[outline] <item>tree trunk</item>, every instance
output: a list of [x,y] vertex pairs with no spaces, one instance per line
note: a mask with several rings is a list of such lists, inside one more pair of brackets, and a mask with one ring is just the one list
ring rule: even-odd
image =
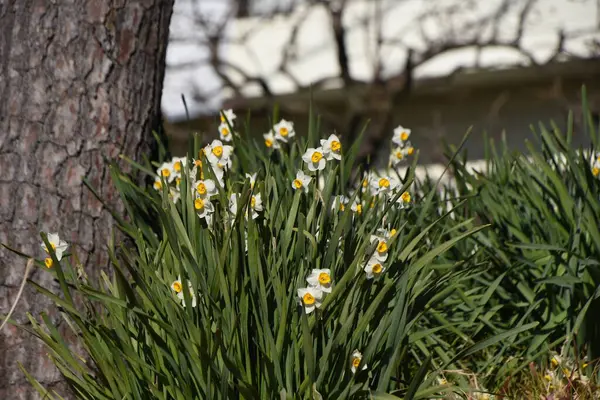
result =
[[[149,153],[153,144],[151,130],[159,115],[166,47],[173,0],[0,0],[0,242],[42,259],[39,231],[58,232],[90,272],[108,267],[106,244],[114,225],[109,213],[81,182],[85,176],[111,206],[121,211],[105,159],[115,159],[122,153],[136,160]],[[19,362],[46,387],[65,393],[61,377],[48,358],[41,342],[10,325],[0,333],[0,399],[22,399],[37,398],[18,366]],[[0,247],[0,315],[6,314],[15,297],[24,272],[25,261]],[[25,312],[31,312],[37,319],[42,310],[50,310],[50,317],[59,324],[60,318],[55,308],[50,308],[47,300],[27,288],[13,317],[20,322],[28,321]],[[35,268],[31,278],[47,287],[54,287],[51,276],[42,268]]]

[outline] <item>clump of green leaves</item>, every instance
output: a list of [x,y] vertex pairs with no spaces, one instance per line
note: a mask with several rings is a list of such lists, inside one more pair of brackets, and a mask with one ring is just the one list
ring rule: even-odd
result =
[[[571,148],[570,135],[540,127],[538,148],[532,146],[528,156],[490,147],[487,173],[471,172],[457,150],[448,161],[456,180],[446,187],[429,179],[414,182],[415,158],[407,173],[363,171],[354,163],[359,141],[341,151],[341,160],[328,162],[325,169],[304,171],[313,179],[307,192],[294,181],[307,162],[300,157],[320,145],[318,120],[311,116],[305,138],[295,138],[273,151],[275,135],[268,136],[268,149],[245,139],[252,136],[246,129],[234,129],[228,115],[223,121],[233,138],[233,163],[219,172],[222,149],[213,152],[218,143],[202,151],[199,136],[194,137],[187,160],[157,166],[132,164],[154,179],[154,188],[140,187],[114,164],[111,173],[127,211],[127,218],[115,215],[121,230],[135,245],[110,244],[113,273],[97,282],[84,278],[73,259],[55,260],[49,272],[61,283],[62,297],[34,284],[38,290],[54,300],[78,341],[79,354],[46,316],[41,324],[32,316],[30,331],[48,345],[53,360],[78,397],[87,399],[316,398],[428,398],[445,395],[506,393],[506,379],[522,373],[531,361],[543,362],[556,346],[575,343],[592,363],[600,336],[592,311],[598,308],[600,237],[598,230],[600,186],[591,171],[588,154]],[[328,272],[321,282],[330,290],[319,294],[317,309],[299,293],[315,270]],[[367,188],[383,179],[397,183],[392,191],[377,195]],[[198,180],[215,182],[215,193],[208,198],[199,195]],[[572,358],[582,355],[566,346],[563,357]],[[49,398],[57,397],[32,380],[33,384]],[[594,150],[597,140],[593,126],[590,131]]]

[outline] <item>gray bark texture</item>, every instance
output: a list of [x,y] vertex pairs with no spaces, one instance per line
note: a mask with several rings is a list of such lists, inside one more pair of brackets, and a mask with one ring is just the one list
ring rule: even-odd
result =
[[[85,176],[111,206],[122,212],[105,160],[115,160],[120,153],[137,160],[150,153],[153,143],[151,131],[159,113],[168,32],[173,0],[0,0],[0,242],[42,259],[39,231],[58,232],[70,245],[69,250],[77,255],[92,277],[108,266],[106,243],[115,226],[110,214],[81,182]],[[0,399],[38,399],[18,366],[19,362],[46,387],[71,398],[60,375],[46,355],[46,350],[41,342],[15,327],[8,324],[0,334]],[[16,295],[27,261],[0,247],[0,316],[7,313]],[[28,286],[12,318],[24,323],[28,311],[39,320],[39,312],[46,311],[55,322],[60,324],[60,316],[54,306]],[[57,288],[49,273],[37,266],[30,277],[45,287]],[[67,332],[64,322],[60,327],[63,332]]]

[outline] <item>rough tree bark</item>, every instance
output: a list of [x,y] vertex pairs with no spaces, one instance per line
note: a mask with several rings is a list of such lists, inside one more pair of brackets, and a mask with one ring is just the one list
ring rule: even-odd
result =
[[[110,215],[82,184],[82,178],[87,177],[91,183],[110,204],[120,210],[104,158],[113,159],[123,153],[135,159],[149,152],[152,145],[151,129],[159,114],[166,47],[173,0],[0,0],[0,241],[41,258],[39,231],[57,232],[71,244],[70,248],[90,271],[107,267],[106,243],[114,224]],[[36,398],[18,367],[18,361],[46,386],[64,393],[64,382],[49,360],[41,343],[11,325],[0,332],[0,399],[23,399]],[[25,261],[0,247],[0,315],[7,313],[23,276]],[[28,310],[35,316],[48,308],[49,303],[28,288],[14,316],[20,322],[28,321],[25,314]],[[33,272],[33,279],[48,287],[53,285],[52,279],[42,268]],[[50,317],[60,321],[55,310]]]

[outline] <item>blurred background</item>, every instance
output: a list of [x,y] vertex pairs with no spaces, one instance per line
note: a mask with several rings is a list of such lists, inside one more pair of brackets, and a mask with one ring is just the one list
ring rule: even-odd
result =
[[[574,112],[576,144],[585,144],[578,131],[582,125],[580,91],[582,83],[587,85],[591,108],[597,121],[600,107],[600,0],[182,0],[176,0],[171,26],[162,104],[165,126],[174,154],[184,154],[189,133],[199,131],[217,137],[218,110],[232,107],[241,118],[251,111],[251,131],[257,138],[269,130],[273,106],[278,103],[281,117],[294,121],[298,133],[305,131],[311,96],[318,114],[322,117],[323,135],[335,131],[347,142],[352,141],[368,120],[367,137],[361,151],[363,155],[376,154],[380,164],[386,162],[392,130],[399,123],[413,130],[412,141],[421,151],[420,164],[444,162],[443,141],[458,143],[470,125],[475,128],[467,147],[469,159],[483,158],[483,132],[498,140],[504,131],[511,147],[523,148],[531,124],[554,120],[559,127],[565,127],[569,110]],[[187,101],[187,113],[181,96]]]

